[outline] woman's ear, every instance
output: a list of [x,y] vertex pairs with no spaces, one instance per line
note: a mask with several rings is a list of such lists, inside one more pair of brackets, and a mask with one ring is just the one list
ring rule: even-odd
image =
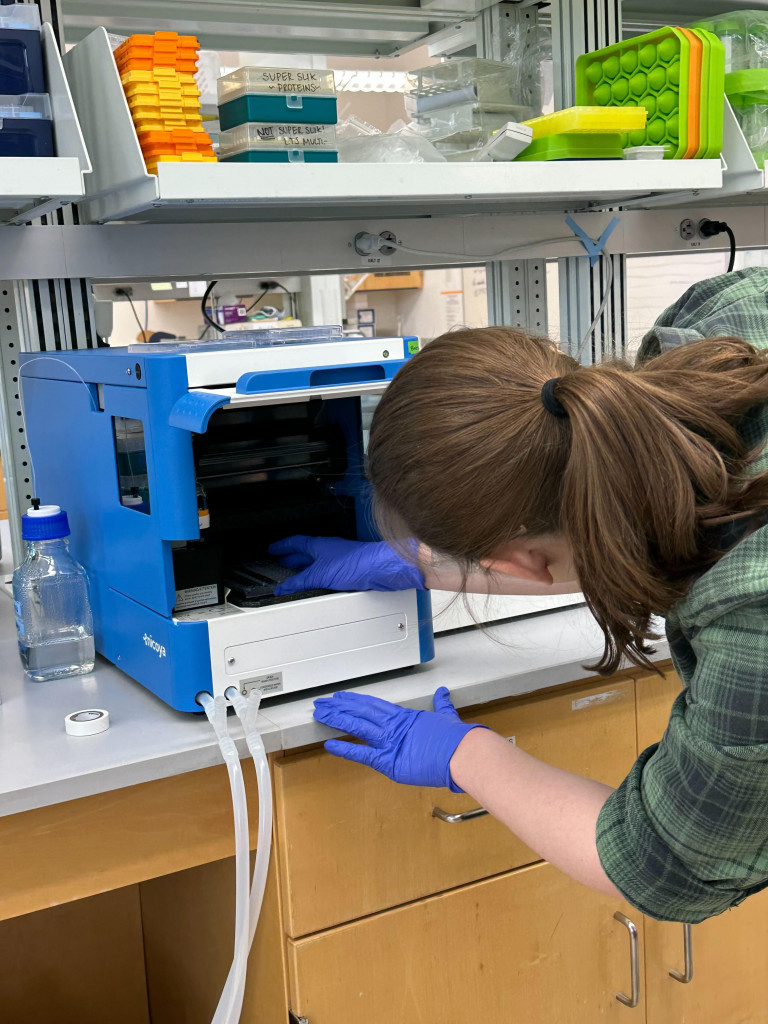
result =
[[516,578],[526,579],[547,584],[553,584],[553,578],[548,567],[548,555],[537,546],[530,546],[530,542],[518,541],[511,541],[505,544],[500,545],[492,557],[481,561],[482,567],[492,572],[503,574]]

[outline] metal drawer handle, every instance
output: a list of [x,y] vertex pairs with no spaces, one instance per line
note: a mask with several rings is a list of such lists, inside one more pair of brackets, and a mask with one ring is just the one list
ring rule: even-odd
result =
[[614,918],[625,926],[629,932],[630,942],[631,986],[631,997],[626,996],[622,993],[616,994],[616,999],[624,1005],[631,1008],[637,1007],[639,1002],[639,971],[638,948],[638,932],[634,923],[620,911],[614,912]]
[[670,970],[669,975],[675,980],[681,983],[686,984],[691,982],[693,978],[692,936],[692,926],[689,924],[683,924],[684,936],[684,974],[674,970]]
[[434,807],[432,811],[432,816],[446,823],[453,824],[471,820],[478,817],[486,815],[489,813],[485,808],[478,808],[464,812],[455,814],[451,814],[438,807]]

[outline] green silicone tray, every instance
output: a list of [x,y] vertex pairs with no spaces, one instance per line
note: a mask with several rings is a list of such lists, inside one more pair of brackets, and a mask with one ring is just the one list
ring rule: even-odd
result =
[[561,133],[534,139],[524,151],[516,157],[516,161],[590,160],[599,159],[623,159],[623,150],[619,133]]
[[758,103],[764,104],[768,103],[768,68],[754,68],[741,70],[728,73],[725,77],[724,88],[733,106],[741,107]]
[[701,144],[696,157],[707,159],[714,159],[720,156],[723,144],[723,130],[725,79],[725,47],[721,40],[711,32],[701,29],[691,29],[694,33],[702,39],[704,46],[702,65],[701,106]]
[[665,27],[655,31],[579,57],[576,66],[576,101],[578,105],[615,106],[644,106],[649,114],[646,128],[631,132],[624,141],[628,146],[666,145],[669,157],[682,158],[687,149],[687,122],[690,63],[690,44],[680,31],[673,27]]

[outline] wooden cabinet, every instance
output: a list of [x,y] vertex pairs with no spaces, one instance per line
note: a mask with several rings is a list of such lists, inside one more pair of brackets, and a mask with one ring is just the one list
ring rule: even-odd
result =
[[67,903],[0,922],[0,1020],[9,1024],[149,1024],[150,1016],[147,998],[139,887],[133,885],[96,896]]
[[750,898],[737,908],[692,927],[691,942],[693,973],[692,981],[686,985],[669,976],[670,969],[682,973],[684,968],[684,930],[682,925],[645,920],[647,1024],[768,1024],[768,890]]
[[628,932],[612,915],[619,908],[631,915],[629,907],[578,885],[548,865],[538,864],[306,938],[288,942],[292,1010],[313,1024],[391,1024],[396,1021],[453,1024],[513,1021],[529,1024],[591,1024],[625,1020],[629,1011],[615,999],[615,993],[631,984]]
[[[534,862],[540,858],[490,815],[450,824],[432,815],[436,806],[452,815],[475,807],[471,798],[450,792],[397,785],[375,772],[315,750],[275,762],[276,808],[286,932],[294,938]],[[509,702],[502,706],[467,714],[467,719],[485,724],[535,756],[564,769],[618,785],[635,757],[634,682],[624,679],[585,688]]]
[[[454,814],[473,808],[469,796],[396,785],[376,773],[315,750],[273,757],[276,814],[273,863],[250,966],[241,1024],[287,1024],[289,1011],[313,1024],[472,1024],[513,1021],[540,1024],[768,1024],[768,892],[692,929],[693,981],[683,985],[668,974],[685,966],[684,926],[645,919],[619,900],[593,893],[546,864],[488,815],[450,824],[432,816],[436,806]],[[231,818],[224,768],[217,767],[0,819],[0,964],[0,1003],[14,1024],[100,1023],[209,1024],[231,959],[234,897]],[[671,671],[664,676],[616,676],[502,702],[466,713],[553,765],[615,785],[625,776],[637,753],[661,737],[681,681]],[[636,925],[639,1005],[631,1010],[615,997],[631,991],[630,937],[615,911],[620,910]],[[96,971],[98,984],[78,990],[69,981]],[[255,821],[255,796],[249,772],[250,817]]]

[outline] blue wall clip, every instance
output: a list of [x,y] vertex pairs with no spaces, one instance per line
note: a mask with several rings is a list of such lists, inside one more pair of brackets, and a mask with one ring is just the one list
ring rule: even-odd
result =
[[599,238],[595,241],[576,223],[571,215],[566,216],[566,224],[574,233],[584,246],[590,259],[590,267],[594,267],[598,261],[609,238],[620,221],[618,217],[613,217]]

